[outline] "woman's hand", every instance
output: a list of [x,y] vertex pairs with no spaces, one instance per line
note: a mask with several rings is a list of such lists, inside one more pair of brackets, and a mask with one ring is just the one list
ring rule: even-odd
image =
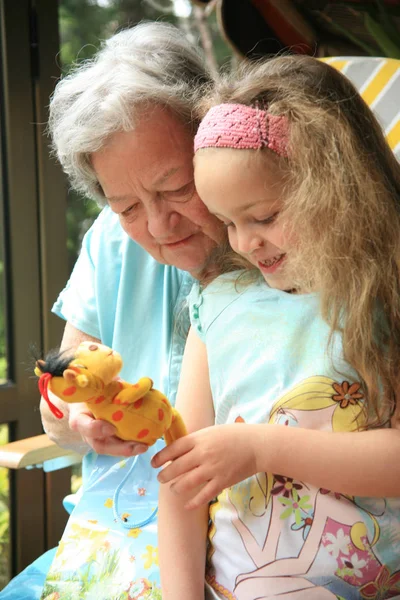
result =
[[238,424],[213,426],[197,431],[179,439],[155,455],[152,460],[152,466],[156,468],[160,467],[171,461],[159,474],[158,478],[161,483],[168,483],[173,491],[178,494],[190,492],[201,485],[200,491],[184,506],[189,509],[194,509],[208,503],[224,489],[233,485],[257,473],[257,447],[262,444],[263,426],[238,423]]
[[116,435],[116,429],[112,424],[100,419],[95,419],[93,415],[84,403],[70,404],[69,413],[69,425],[72,431],[79,433],[83,441],[98,454],[105,454],[115,456],[132,456],[144,453],[149,448],[145,444],[129,441],[124,441]]

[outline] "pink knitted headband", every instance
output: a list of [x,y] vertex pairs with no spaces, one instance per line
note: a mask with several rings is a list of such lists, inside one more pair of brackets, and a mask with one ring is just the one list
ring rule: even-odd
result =
[[201,148],[214,147],[222,147],[244,149],[258,149],[266,147],[281,156],[287,157],[288,123],[286,116],[275,116],[257,107],[253,107],[240,104],[231,104],[227,103],[214,106],[207,113],[201,122],[194,140],[195,152]]

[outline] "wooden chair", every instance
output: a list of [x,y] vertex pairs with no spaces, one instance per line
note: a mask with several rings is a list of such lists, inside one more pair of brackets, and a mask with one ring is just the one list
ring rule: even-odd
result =
[[82,459],[82,455],[62,448],[50,440],[46,434],[40,435],[9,443],[0,447],[0,467],[12,469],[23,469],[42,468],[46,473],[80,463]]

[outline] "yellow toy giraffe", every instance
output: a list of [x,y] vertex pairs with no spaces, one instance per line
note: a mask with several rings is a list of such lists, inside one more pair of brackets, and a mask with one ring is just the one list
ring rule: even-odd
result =
[[42,395],[57,418],[62,418],[63,414],[49,399],[48,390],[64,401],[72,403],[85,402],[95,417],[112,423],[117,429],[117,435],[124,440],[137,441],[151,446],[163,435],[167,444],[186,434],[186,428],[180,415],[171,405],[166,397],[159,391],[153,388],[153,381],[147,377],[141,378],[137,383],[131,384],[117,377],[123,365],[121,355],[107,346],[94,342],[82,342],[78,347],[73,357],[67,356],[65,352],[50,352],[45,359],[36,361],[35,373],[39,378],[39,388]]

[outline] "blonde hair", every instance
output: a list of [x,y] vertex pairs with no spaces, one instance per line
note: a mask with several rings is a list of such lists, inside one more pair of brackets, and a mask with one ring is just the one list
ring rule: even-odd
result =
[[[394,413],[396,405],[395,392],[399,382],[400,344],[400,167],[386,142],[378,122],[349,80],[327,64],[307,56],[282,56],[252,65],[242,65],[238,71],[222,78],[200,104],[200,115],[213,105],[226,102],[265,106],[271,114],[286,115],[289,121],[289,159],[279,158],[279,167],[285,175],[284,208],[280,217],[289,232],[294,232],[295,246],[289,250],[288,271],[297,289],[304,292],[319,290],[322,316],[331,326],[331,338],[334,331],[342,331],[344,357],[362,378],[368,401],[369,426],[381,426]],[[269,159],[272,152],[265,148],[260,151]]]

